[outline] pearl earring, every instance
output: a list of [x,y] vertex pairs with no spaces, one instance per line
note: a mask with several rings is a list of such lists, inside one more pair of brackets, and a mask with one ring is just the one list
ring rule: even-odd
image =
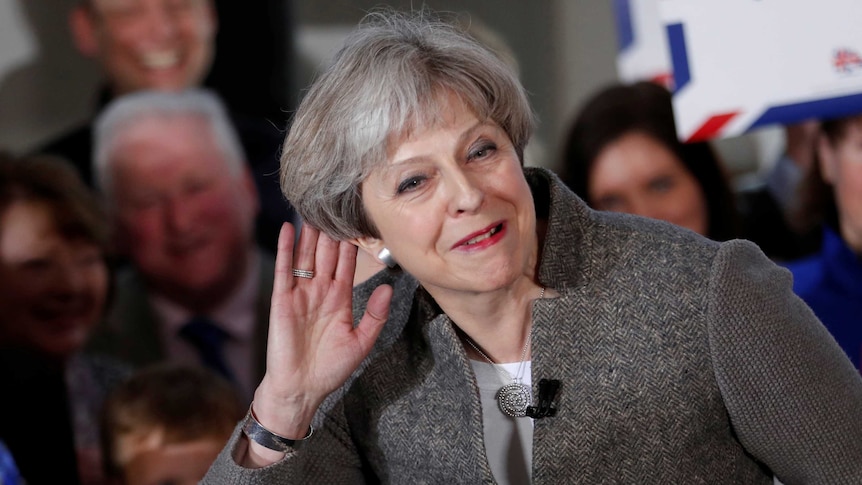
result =
[[393,269],[397,264],[391,253],[388,249],[384,247],[379,252],[377,255],[378,259],[388,267]]

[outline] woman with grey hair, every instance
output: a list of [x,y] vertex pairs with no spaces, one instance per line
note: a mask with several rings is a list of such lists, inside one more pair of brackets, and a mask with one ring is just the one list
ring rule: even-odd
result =
[[[808,308],[791,293],[789,276],[746,241],[718,243],[668,224],[627,215],[592,212],[548,170],[523,167],[522,155],[533,123],[524,90],[505,63],[470,38],[425,14],[377,13],[363,23],[304,98],[287,137],[282,160],[282,187],[307,222],[294,249],[292,227],[283,228],[276,267],[266,373],[248,413],[203,483],[772,483],[773,474],[790,483],[862,483],[862,380]],[[351,290],[356,248],[392,266]]]

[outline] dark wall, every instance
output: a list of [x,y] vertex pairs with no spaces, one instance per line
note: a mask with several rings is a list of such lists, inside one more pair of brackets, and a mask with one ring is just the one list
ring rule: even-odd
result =
[[234,0],[215,0],[219,21],[219,27],[216,39],[216,56],[212,70],[204,84],[220,92],[232,110],[251,115],[265,116],[277,123],[285,119],[296,97],[288,94],[294,92],[292,68],[294,61],[294,40],[295,22],[290,0],[257,0],[250,2],[241,2]]

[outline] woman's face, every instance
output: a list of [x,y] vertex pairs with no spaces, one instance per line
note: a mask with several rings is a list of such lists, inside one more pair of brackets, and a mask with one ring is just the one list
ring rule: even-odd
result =
[[694,176],[688,171],[674,153],[648,135],[636,132],[624,135],[606,146],[595,159],[588,179],[588,195],[592,206],[599,210],[629,213],[666,221],[692,230],[703,235],[708,235],[708,212],[705,196]]
[[35,350],[57,358],[65,358],[83,346],[91,329],[102,314],[108,286],[108,272],[100,247],[88,242],[67,240],[58,233],[50,207],[46,203],[37,201],[20,201],[12,204],[0,217],[0,312],[2,325],[0,335],[10,343]]
[[849,123],[840,139],[832,146],[825,141],[821,143],[820,151],[822,165],[821,169],[826,182],[832,185],[839,214],[842,236],[851,248],[858,253],[862,253],[862,116]]
[[485,292],[508,287],[524,276],[532,279],[537,257],[537,238],[533,200],[515,149],[506,133],[495,122],[479,119],[454,96],[441,97],[443,118],[437,125],[391,140],[387,164],[375,169],[362,185],[362,197],[365,209],[381,235],[381,239],[361,238],[358,243],[374,255],[385,246],[403,268],[417,278],[436,299],[448,292]]

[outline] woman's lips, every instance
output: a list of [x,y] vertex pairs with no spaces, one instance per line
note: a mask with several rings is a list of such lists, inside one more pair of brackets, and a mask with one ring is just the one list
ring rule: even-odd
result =
[[491,246],[501,239],[505,231],[505,224],[502,222],[498,222],[482,230],[472,234],[464,238],[453,245],[453,249],[477,249]]

